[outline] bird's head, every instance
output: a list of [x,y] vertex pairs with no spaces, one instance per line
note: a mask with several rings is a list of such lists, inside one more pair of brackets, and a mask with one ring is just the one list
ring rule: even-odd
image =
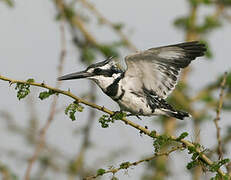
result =
[[118,60],[113,58],[109,58],[101,62],[93,64],[86,68],[86,70],[69,74],[59,77],[58,80],[68,80],[77,79],[86,78],[90,79],[94,81],[104,90],[111,84],[113,83],[115,79],[119,77],[125,70],[125,69]]

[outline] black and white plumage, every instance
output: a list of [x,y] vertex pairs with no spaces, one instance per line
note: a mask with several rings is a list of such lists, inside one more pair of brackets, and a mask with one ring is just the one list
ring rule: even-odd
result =
[[63,80],[84,78],[88,78],[96,82],[103,91],[105,93],[118,103],[121,109],[121,110],[130,112],[134,115],[142,115],[146,116],[157,115],[165,115],[181,119],[191,116],[186,112],[176,110],[164,100],[168,97],[168,96],[174,89],[179,79],[180,70],[190,65],[191,61],[200,56],[203,56],[206,50],[205,45],[196,41],[193,42],[189,42],[155,48],[153,48],[130,55],[125,57],[125,61],[121,62],[114,58],[110,58],[104,61],[91,65],[84,71],[70,74],[60,77],[59,80]]

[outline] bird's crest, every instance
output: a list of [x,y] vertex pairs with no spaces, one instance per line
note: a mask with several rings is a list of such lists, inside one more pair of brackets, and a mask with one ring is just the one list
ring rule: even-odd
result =
[[125,60],[122,58],[118,59],[120,58],[115,57],[111,57],[109,58],[110,62],[108,63],[110,63],[120,70],[124,72],[125,70],[126,72],[127,66]]

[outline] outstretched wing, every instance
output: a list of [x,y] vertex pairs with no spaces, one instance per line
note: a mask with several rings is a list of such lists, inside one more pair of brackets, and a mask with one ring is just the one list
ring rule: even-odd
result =
[[162,98],[166,98],[173,90],[177,83],[178,79],[181,69],[187,67],[193,59],[194,60],[196,57],[203,56],[206,50],[205,45],[196,41],[192,42],[189,42],[178,44],[161,47],[156,48],[152,48],[148,50],[136,53],[132,55],[125,57],[125,59],[127,66],[127,70],[125,76],[136,77],[140,84],[141,82],[145,88],[149,90],[153,90],[158,96]]

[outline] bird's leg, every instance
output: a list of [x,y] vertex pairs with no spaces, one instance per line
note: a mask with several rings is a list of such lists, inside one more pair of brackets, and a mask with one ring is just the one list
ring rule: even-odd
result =
[[142,120],[137,114],[136,117],[140,120]]
[[139,120],[143,120],[137,115],[143,115],[144,114],[142,109],[140,109],[138,114],[129,114],[126,116],[136,116]]
[[127,116],[135,116],[140,120],[142,120],[138,115],[132,114],[127,114]]

